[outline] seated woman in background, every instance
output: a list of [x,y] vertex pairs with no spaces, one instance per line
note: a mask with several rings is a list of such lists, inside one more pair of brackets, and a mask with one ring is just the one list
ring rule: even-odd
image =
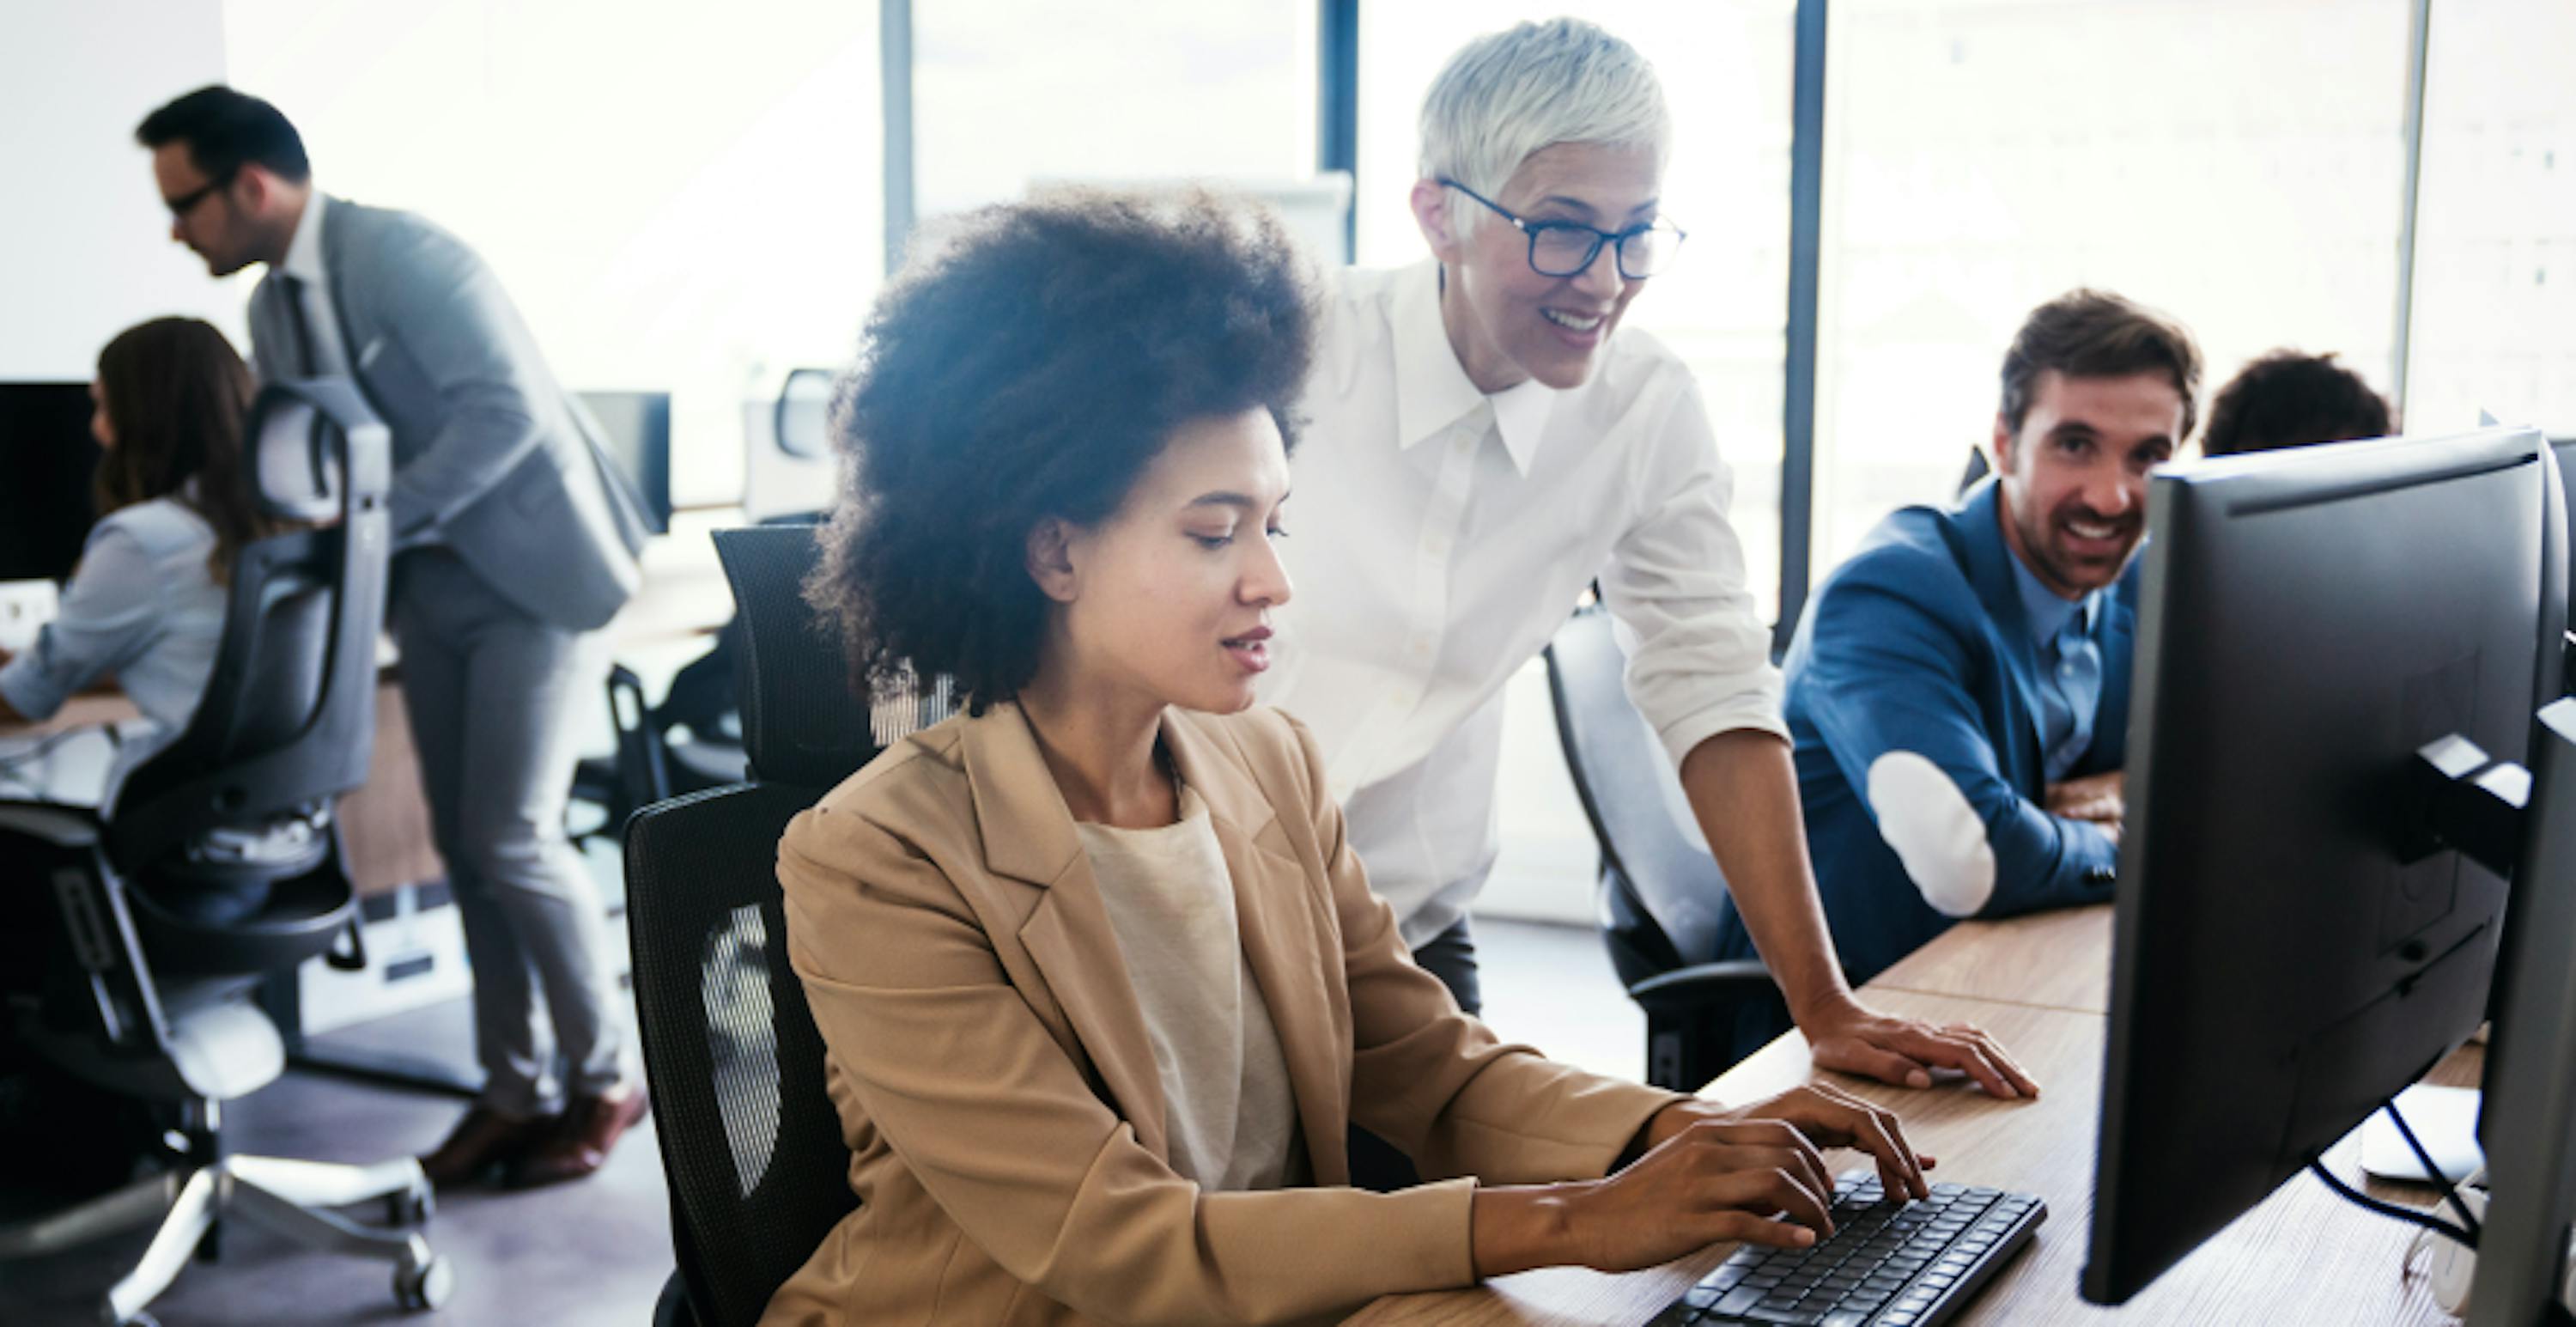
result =
[[243,431],[256,383],[223,333],[201,320],[171,317],[152,320],[121,333],[101,351],[94,383],[91,431],[105,452],[97,472],[94,499],[98,515],[54,619],[21,656],[0,656],[0,722],[48,719],[68,697],[110,676],[144,716],[145,727],[125,734],[101,804],[111,804],[122,774],[176,738],[196,709],[210,674],[224,619],[228,572],[237,549],[269,530],[257,513],[246,468]]
[[[1499,1041],[1410,960],[1388,906],[1369,892],[1311,738],[1293,717],[1252,706],[1275,608],[1291,595],[1275,549],[1315,315],[1300,267],[1275,219],[1213,200],[1074,195],[974,214],[942,254],[917,263],[877,304],[836,424],[848,476],[808,598],[841,629],[858,679],[947,674],[969,709],[892,747],[794,821],[779,847],[789,949],[824,1040],[859,1203],[770,1302],[764,1323],[1268,1322],[1350,1312],[1381,1293],[1447,1288],[1539,1265],[1644,1268],[1718,1240],[1805,1245],[1825,1226],[1831,1180],[1818,1146],[1866,1147],[1893,1192],[1922,1193],[1922,1172],[1891,1115],[1827,1087],[1807,1087],[1739,1110],[1592,1075]],[[1346,1188],[1352,1122],[1404,1148],[1436,1182],[1388,1194]]]

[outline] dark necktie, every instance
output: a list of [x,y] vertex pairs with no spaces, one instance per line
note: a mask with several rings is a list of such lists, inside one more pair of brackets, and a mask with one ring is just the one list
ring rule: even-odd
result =
[[297,377],[317,376],[316,352],[307,316],[303,282],[295,276],[281,272],[278,276],[288,315]]

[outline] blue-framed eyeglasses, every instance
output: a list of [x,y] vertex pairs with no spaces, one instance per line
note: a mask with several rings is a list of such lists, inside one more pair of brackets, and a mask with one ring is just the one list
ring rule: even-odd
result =
[[1644,280],[1668,269],[1687,233],[1671,223],[1662,219],[1614,232],[1571,221],[1531,221],[1520,216],[1451,179],[1442,178],[1436,182],[1468,196],[1506,220],[1528,238],[1528,263],[1537,274],[1553,278],[1573,278],[1588,270],[1606,244],[1614,249],[1617,272],[1627,280]]

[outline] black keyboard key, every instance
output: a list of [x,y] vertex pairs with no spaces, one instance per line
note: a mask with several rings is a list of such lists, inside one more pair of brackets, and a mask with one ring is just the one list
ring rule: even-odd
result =
[[1719,1301],[1711,1310],[1712,1315],[1733,1317],[1741,1315],[1759,1303],[1763,1296],[1763,1290],[1747,1286],[1740,1286]]

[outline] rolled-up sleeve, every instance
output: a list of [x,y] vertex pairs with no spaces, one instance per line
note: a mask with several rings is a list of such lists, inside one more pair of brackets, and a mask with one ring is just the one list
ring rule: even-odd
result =
[[1726,731],[1752,728],[1786,738],[1780,674],[1770,661],[1770,633],[1759,618],[1741,541],[1727,516],[1733,477],[1720,456],[1697,385],[1684,381],[1651,431],[1634,472],[1636,522],[1618,539],[1602,588],[1607,607],[1627,630],[1627,691],[1677,765],[1703,740]]
[[67,698],[139,657],[161,627],[161,576],[150,553],[132,535],[115,524],[103,523],[95,529],[83,552],[77,571],[64,593],[55,620],[43,626],[30,649],[0,669],[0,693],[19,714],[36,721],[52,716]]

